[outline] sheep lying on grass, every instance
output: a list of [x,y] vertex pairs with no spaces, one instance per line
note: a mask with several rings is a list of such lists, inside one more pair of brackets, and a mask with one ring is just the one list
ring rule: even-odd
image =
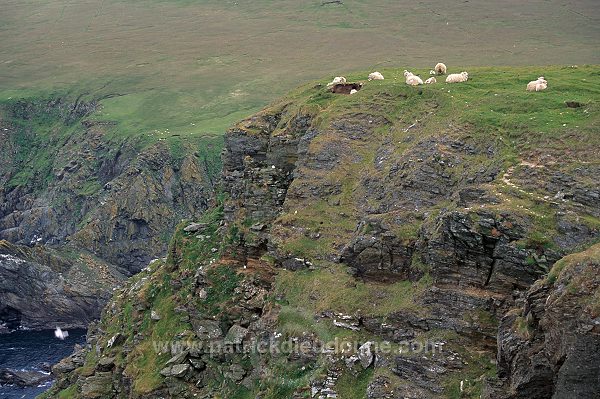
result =
[[540,82],[536,85],[535,90],[536,92],[546,90],[548,86],[547,82]]
[[369,81],[374,80],[384,80],[384,76],[379,72],[375,71],[377,72],[373,72],[368,75],[368,79]]
[[431,76],[436,75],[436,71],[434,70],[430,70],[429,73]]
[[345,84],[346,82],[346,78],[342,76],[340,77],[336,77],[326,86],[329,88],[330,88],[338,84]]
[[466,82],[468,79],[468,73],[464,71],[458,74],[452,74],[448,75],[446,79],[446,83],[455,83]]
[[424,84],[423,83],[422,79],[418,76],[417,76],[406,70],[405,69],[404,74],[406,80],[406,84],[413,86],[420,85]]
[[443,63],[437,63],[434,68],[434,70],[437,74],[442,75],[446,74],[447,68],[445,64]]
[[332,93],[341,94],[353,94],[352,92],[353,90],[358,91],[362,88],[363,84],[361,83],[338,83],[340,84],[336,84],[329,89]]
[[547,82],[543,76],[537,79],[537,80],[529,82],[526,89],[528,91],[541,91],[546,89],[547,87]]
[[423,83],[428,84],[432,84],[437,82],[436,78],[435,77],[431,77],[429,78]]
[[356,93],[359,92],[355,89],[352,89],[349,94],[351,95]]

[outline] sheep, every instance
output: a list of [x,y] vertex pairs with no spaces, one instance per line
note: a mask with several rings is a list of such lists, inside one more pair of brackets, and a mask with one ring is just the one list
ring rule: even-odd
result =
[[406,84],[413,86],[422,85],[423,83],[422,79],[418,76],[411,74],[406,77]]
[[434,69],[437,74],[442,75],[446,74],[447,68],[445,64],[440,62],[435,65]]
[[369,81],[374,80],[384,80],[384,76],[379,72],[375,71],[377,72],[373,72],[367,76]]
[[436,78],[435,77],[431,77],[429,78],[423,83],[428,84],[432,84],[437,82]]
[[430,70],[429,73],[429,75],[433,76],[436,75],[436,71],[434,70]]
[[358,91],[362,88],[363,84],[361,83],[339,83],[330,88],[331,93],[342,94],[351,94],[351,91],[354,90]]
[[459,74],[452,74],[448,75],[446,79],[446,83],[455,83],[466,82],[468,79],[468,73],[464,71]]
[[346,82],[346,78],[342,76],[337,76],[339,77],[335,77],[327,86],[329,89],[337,84],[345,84]]
[[352,89],[349,94],[351,95],[357,93],[357,90],[356,89]]
[[404,70],[404,75],[406,79],[406,84],[414,86],[418,85],[422,85],[423,83],[422,79],[418,76],[415,75],[407,70]]
[[537,80],[529,82],[526,89],[528,91],[541,91],[546,89],[547,87],[547,82],[543,76],[537,78]]

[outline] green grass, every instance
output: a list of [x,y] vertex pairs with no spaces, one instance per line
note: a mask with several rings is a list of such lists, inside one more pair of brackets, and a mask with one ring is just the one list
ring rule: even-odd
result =
[[[480,352],[467,348],[451,348],[457,351],[465,362],[465,366],[462,370],[449,374],[444,383],[444,397],[451,399],[479,399],[483,388],[484,382],[486,378],[496,376],[497,372],[495,364],[492,364],[493,354],[486,352]],[[463,380],[463,390],[461,393],[460,384]]]
[[[275,293],[284,297],[286,302],[292,306],[311,311],[315,314],[327,310],[331,310],[348,314],[358,313],[372,315],[386,315],[395,311],[404,310],[411,310],[419,314],[423,309],[415,305],[415,299],[428,284],[428,278],[424,278],[418,283],[414,284],[409,281],[401,281],[391,284],[385,284],[367,283],[353,278],[342,265],[332,265],[312,271],[304,271],[292,272],[284,270],[280,271],[276,277],[275,284]],[[337,287],[333,291],[331,287]]]
[[374,373],[373,367],[368,369],[362,370],[356,375],[352,375],[351,373],[346,373],[341,376],[337,382],[336,389],[341,399],[367,399],[367,391],[368,385]]
[[595,264],[600,264],[600,244],[596,244],[591,246],[583,251],[566,256],[555,263],[546,278],[546,282],[550,284],[554,284],[564,272],[582,263],[587,262]]
[[[324,319],[317,320],[318,315],[310,309],[288,306],[283,306],[280,310],[278,317],[278,329],[286,338],[295,337],[302,337],[307,333],[314,334],[323,343],[332,343],[336,338],[340,340],[345,339],[350,339],[356,335],[351,331],[333,326],[330,322]],[[297,307],[297,304],[292,305]]]
[[[159,387],[165,379],[159,374],[165,363],[169,358],[170,354],[158,354],[153,343],[173,341],[178,334],[191,330],[191,326],[187,323],[181,321],[181,315],[174,311],[177,304],[174,295],[171,291],[169,282],[165,275],[163,270],[152,276],[153,282],[145,285],[138,295],[142,297],[147,297],[151,304],[151,308],[160,315],[160,320],[151,322],[148,311],[141,315],[136,314],[136,322],[143,316],[139,330],[146,335],[146,339],[134,346],[133,351],[127,355],[124,361],[125,373],[133,379],[134,392],[143,395]],[[133,331],[132,308],[128,302],[121,313],[125,327],[121,327],[121,331]],[[158,288],[153,292],[146,292],[153,286]],[[109,321],[108,325],[115,323]],[[157,284],[158,280],[163,282]]]
[[533,327],[532,327],[529,319],[521,316],[519,316],[515,319],[514,324],[514,328],[517,333],[522,337],[525,339],[530,339],[532,335],[533,329]]
[[[234,3],[211,1],[112,1],[94,5],[64,0],[55,1],[43,0],[34,3],[16,2],[4,6],[0,21],[3,45],[0,51],[0,99],[38,96],[58,92],[87,93],[87,97],[102,98],[103,111],[94,117],[119,121],[119,134],[146,134],[156,130],[182,134],[221,133],[229,124],[253,112],[305,80],[360,69],[379,69],[400,64],[430,68],[441,58],[450,66],[491,64],[498,65],[600,63],[592,33],[598,31],[592,17],[598,11],[589,0],[564,7],[560,5],[516,2],[507,8],[491,0],[470,5],[466,14],[462,2],[455,0],[442,7],[432,1],[408,5],[377,1],[346,0],[343,6],[321,6],[319,2],[281,1],[275,8],[270,0]],[[444,29],[444,40],[431,40],[431,28]],[[491,55],[482,60],[481,54]]]
[[58,393],[58,399],[72,399],[77,397],[77,388],[76,384],[62,390]]
[[84,196],[85,197],[94,195],[97,192],[101,189],[101,184],[97,181],[87,181],[82,184],[81,188],[77,190],[77,192],[80,196]]
[[234,297],[234,291],[241,280],[241,278],[234,269],[226,266],[219,266],[210,269],[207,273],[207,280],[210,286],[208,290],[208,294],[206,300],[202,301],[202,305],[206,307],[209,314],[217,314],[223,312],[223,305]]
[[[183,229],[190,224],[190,221],[184,221],[178,225],[171,239],[168,263],[173,264],[177,264],[179,268],[191,270],[196,270],[199,265],[216,256],[211,253],[211,249],[215,247],[220,249],[221,243],[221,238],[216,232],[223,217],[223,208],[221,203],[205,212],[196,222],[205,224],[207,227],[196,233],[186,233]],[[196,236],[201,234],[205,237],[203,240],[197,239]]]

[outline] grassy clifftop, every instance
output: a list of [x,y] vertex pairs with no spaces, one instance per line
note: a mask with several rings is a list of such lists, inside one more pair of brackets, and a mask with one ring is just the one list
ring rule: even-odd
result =
[[[600,236],[597,184],[600,168],[598,149],[600,68],[595,66],[530,68],[469,68],[470,80],[462,84],[438,84],[419,87],[405,86],[401,69],[382,69],[386,80],[367,82],[361,91],[349,96],[328,93],[325,79],[302,86],[259,113],[233,126],[226,135],[222,177],[222,197],[196,224],[182,223],[172,238],[167,259],[154,263],[117,293],[90,337],[90,347],[58,366],[59,382],[50,394],[68,398],[117,397],[300,398],[337,393],[339,399],[398,397],[437,398],[479,398],[496,376],[496,332],[501,321],[513,304],[513,292],[557,275],[557,269],[545,276],[559,258],[591,246]],[[363,353],[318,350],[312,345],[337,339],[365,345],[389,343],[391,351],[378,351],[377,361]],[[250,349],[257,342],[288,339],[309,344],[309,352],[255,353]],[[424,355],[398,350],[407,340],[443,348],[442,352]],[[525,83],[542,75],[550,82],[547,92],[525,93]],[[206,346],[177,351],[188,342],[237,346],[230,352],[210,352]],[[365,80],[367,72],[345,75],[351,81]],[[424,76],[428,70],[412,70]],[[573,109],[566,102],[580,104]]]
[[169,130],[176,133],[218,134],[230,124],[283,95],[300,80],[307,80],[341,71],[394,66],[399,64],[429,66],[441,59],[451,65],[479,65],[483,64],[503,65],[599,63],[596,46],[598,10],[593,1],[585,0],[567,4],[542,2],[512,3],[509,8],[490,0],[475,4],[454,0],[441,4],[431,0],[413,4],[397,3],[382,0],[333,2],[284,0],[275,5],[269,0],[248,2],[196,1],[143,1],[118,0],[97,4],[84,1],[43,0],[35,3],[13,2],[5,5],[0,21],[3,45],[0,49],[0,98],[55,97],[56,92],[86,93],[95,98],[103,98],[104,114],[122,123],[121,131],[132,135],[140,131]]
[[[600,88],[600,71],[597,66],[575,67],[511,68],[467,68],[471,78],[464,84],[439,83],[412,88],[405,85],[401,69],[382,69],[386,80],[368,82],[361,91],[351,96],[342,96],[329,93],[320,86],[308,85],[290,94],[292,105],[284,111],[289,118],[296,113],[314,115],[313,124],[322,131],[312,142],[309,151],[326,157],[328,152],[339,158],[325,170],[308,167],[307,178],[337,186],[339,192],[329,198],[315,198],[311,207],[300,206],[305,199],[288,198],[286,205],[291,209],[280,216],[282,230],[288,224],[294,226],[282,240],[291,252],[298,246],[311,255],[328,252],[330,247],[344,245],[343,240],[310,240],[304,233],[299,237],[292,231],[301,226],[331,233],[330,237],[352,234],[359,220],[353,219],[366,209],[369,214],[422,213],[417,207],[447,206],[454,190],[471,185],[479,179],[478,173],[492,173],[481,187],[488,195],[500,197],[501,204],[491,203],[481,206],[496,211],[506,207],[533,217],[536,227],[531,231],[532,239],[551,240],[551,237],[534,237],[551,233],[555,206],[552,199],[561,189],[545,181],[555,174],[573,174],[582,167],[591,172],[578,174],[583,189],[594,189],[593,176],[597,171],[600,121],[597,100]],[[415,238],[422,221],[411,216],[406,223],[400,223],[397,233],[409,239]],[[542,74],[551,82],[547,91],[537,93],[525,92],[526,83]],[[420,193],[418,186],[427,186],[432,173],[442,173],[445,183],[437,183],[437,193]],[[373,190],[386,191],[386,185],[415,193],[406,204],[401,195],[379,196]],[[452,148],[452,141],[466,142],[470,147],[465,158]],[[364,80],[365,72],[346,76],[351,81]],[[272,135],[286,134],[286,125],[282,123]],[[597,215],[590,215],[587,220],[592,227],[597,227]],[[291,189],[299,188],[304,181],[303,176],[292,183]],[[428,70],[411,70],[416,74],[426,77]],[[567,102],[577,102],[577,108],[568,107]],[[355,131],[347,134],[344,129],[353,127]],[[433,170],[421,171],[424,164]],[[364,184],[370,181],[380,184]],[[336,217],[345,212],[345,217]]]

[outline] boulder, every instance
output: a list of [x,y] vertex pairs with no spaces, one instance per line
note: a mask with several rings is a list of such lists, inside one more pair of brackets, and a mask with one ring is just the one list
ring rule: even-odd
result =
[[91,376],[86,378],[83,383],[81,389],[81,397],[87,399],[96,399],[103,398],[112,397],[113,389],[112,372],[97,372]]
[[52,379],[51,375],[47,374],[37,371],[28,371],[16,370],[4,369],[0,371],[0,385],[16,385],[20,387],[32,387],[37,386],[46,382]]
[[225,377],[237,382],[242,380],[246,374],[246,371],[241,365],[237,364],[233,364],[229,367],[229,371],[225,373]]
[[63,374],[68,373],[83,365],[85,361],[85,350],[77,345],[75,349],[75,353],[68,357],[63,359],[55,365],[51,367],[51,371],[53,375],[58,377]]
[[360,346],[358,350],[358,356],[361,364],[364,369],[368,368],[373,362],[375,356],[373,352],[372,351],[373,342],[369,341]]
[[229,330],[225,338],[224,343],[232,345],[242,345],[244,338],[248,335],[248,330],[238,325],[233,325]]
[[157,321],[161,320],[161,318],[159,314],[154,310],[152,310],[151,313],[151,320]]
[[197,336],[201,340],[212,340],[220,338],[224,335],[223,334],[218,322],[213,320],[205,319],[196,319],[192,318],[191,321],[192,326]]
[[114,365],[115,357],[109,357],[103,356],[105,357],[100,358],[96,366],[97,370],[102,371],[109,371],[114,368],[115,364]]
[[159,373],[165,377],[168,377],[183,378],[185,375],[190,369],[190,365],[188,364],[175,364],[175,365],[164,367]]
[[124,342],[125,341],[125,337],[121,333],[117,333],[117,334],[111,337],[108,341],[106,346],[107,348],[111,348],[120,344]]
[[170,359],[167,361],[166,365],[183,364],[184,364],[186,359],[188,356],[189,352],[188,351],[184,351],[175,355]]
[[206,363],[200,359],[192,358],[190,358],[189,361],[193,368],[200,371],[206,369]]
[[190,224],[184,228],[184,231],[190,233],[195,233],[206,228],[208,225],[204,223],[192,223]]

